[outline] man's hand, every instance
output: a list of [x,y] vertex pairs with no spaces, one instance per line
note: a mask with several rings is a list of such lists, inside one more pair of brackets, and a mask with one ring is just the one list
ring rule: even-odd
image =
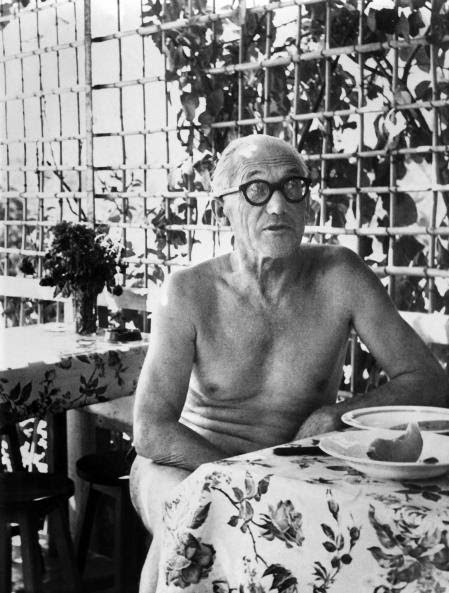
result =
[[344,412],[340,410],[338,405],[330,405],[328,406],[323,406],[315,411],[304,421],[296,435],[295,440],[341,429],[344,425],[341,421],[341,414]]

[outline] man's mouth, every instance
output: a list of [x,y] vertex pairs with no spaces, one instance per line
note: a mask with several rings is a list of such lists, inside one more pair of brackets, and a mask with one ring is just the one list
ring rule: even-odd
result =
[[278,232],[287,230],[291,230],[291,226],[285,223],[274,223],[264,227],[264,230],[266,230],[274,232]]

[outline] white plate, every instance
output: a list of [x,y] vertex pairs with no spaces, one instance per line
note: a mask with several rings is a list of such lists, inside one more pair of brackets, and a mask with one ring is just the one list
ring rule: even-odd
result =
[[[367,451],[374,438],[397,438],[399,432],[382,429],[374,429],[365,431],[350,430],[325,436],[320,440],[320,449],[332,456],[342,460],[355,469],[376,478],[399,480],[431,478],[446,473],[449,469],[449,436],[426,432],[422,433],[423,441],[423,449],[417,462],[410,462],[404,463],[379,461],[370,459],[367,455]],[[432,457],[438,459],[438,463],[424,463],[423,460]]]
[[409,422],[417,422],[421,431],[430,431],[438,433],[449,433],[449,409],[445,408],[425,406],[380,406],[378,407],[362,408],[345,413],[341,416],[342,421],[352,427],[366,429],[380,428],[396,430],[404,430]]

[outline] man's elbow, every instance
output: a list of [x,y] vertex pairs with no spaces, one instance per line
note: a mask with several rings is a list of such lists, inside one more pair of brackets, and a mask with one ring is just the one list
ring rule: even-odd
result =
[[138,456],[144,457],[152,459],[153,457],[151,450],[151,447],[149,447],[147,442],[146,442],[141,438],[134,436],[133,439],[133,444],[135,451]]
[[171,447],[170,426],[153,420],[150,424],[146,422],[136,419],[134,424],[133,443],[137,455],[148,458],[156,463],[169,464],[172,454]]
[[142,419],[134,418],[133,435],[133,445],[137,454],[137,455],[148,458],[153,459],[158,456],[159,452],[158,442],[159,444],[158,431],[154,423],[142,422]]
[[437,363],[431,373],[428,371],[420,374],[420,382],[421,388],[425,395],[429,405],[441,407],[449,407],[449,379],[441,366]]
[[449,378],[443,372],[435,383],[435,398],[438,403],[436,404],[442,407],[449,407]]

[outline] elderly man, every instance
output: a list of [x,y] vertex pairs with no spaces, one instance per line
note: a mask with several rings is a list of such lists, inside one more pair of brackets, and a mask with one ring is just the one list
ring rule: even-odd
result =
[[[377,278],[353,252],[338,246],[302,245],[310,181],[305,164],[297,152],[283,140],[257,134],[232,141],[222,155],[214,174],[214,188],[232,227],[235,239],[235,251],[171,275],[153,325],[151,344],[137,387],[134,421],[134,442],[137,454],[130,479],[134,503],[154,538],[141,578],[141,593],[155,592],[157,584],[158,538],[162,504],[169,490],[200,464],[340,428],[342,413],[358,407],[394,404],[447,405],[447,385],[444,373],[430,352],[400,316]],[[336,403],[348,338],[352,326],[388,375],[389,382],[363,396]]]

